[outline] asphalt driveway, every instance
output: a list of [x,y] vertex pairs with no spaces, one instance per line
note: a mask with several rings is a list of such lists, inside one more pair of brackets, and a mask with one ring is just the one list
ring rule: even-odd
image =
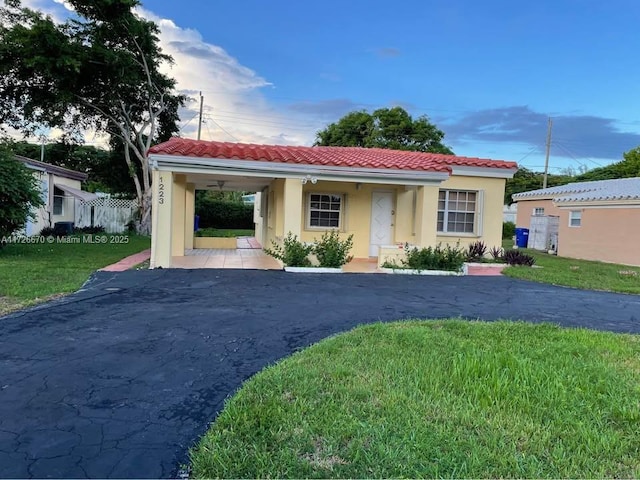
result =
[[325,337],[363,323],[411,318],[465,317],[475,319],[517,319],[640,334],[640,297],[548,286],[501,277],[427,277],[349,274],[338,275],[292,274],[276,271],[218,270],[156,270],[97,274],[82,292],[25,312],[0,318],[0,478],[15,477],[169,477],[176,474],[180,465],[187,462],[187,450],[200,436],[241,382],[268,364]]

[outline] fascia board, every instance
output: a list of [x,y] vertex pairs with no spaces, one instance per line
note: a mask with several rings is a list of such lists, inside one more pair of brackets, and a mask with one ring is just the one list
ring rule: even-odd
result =
[[213,171],[246,176],[304,178],[310,175],[321,180],[346,181],[353,182],[417,185],[438,184],[450,178],[449,172],[430,172],[410,170],[388,170],[360,168],[346,168],[300,164],[275,163],[228,159],[201,158],[151,154],[149,157],[154,168],[179,173],[196,173],[209,174]]
[[465,166],[451,165],[453,175],[464,176],[483,177],[498,178],[511,179],[517,171],[517,168],[503,168],[487,167]]

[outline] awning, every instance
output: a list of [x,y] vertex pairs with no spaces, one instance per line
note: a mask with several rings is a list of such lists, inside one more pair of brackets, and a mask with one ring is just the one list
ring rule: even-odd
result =
[[54,183],[55,187],[78,199],[82,201],[88,202],[100,198],[96,194],[78,189],[62,184]]

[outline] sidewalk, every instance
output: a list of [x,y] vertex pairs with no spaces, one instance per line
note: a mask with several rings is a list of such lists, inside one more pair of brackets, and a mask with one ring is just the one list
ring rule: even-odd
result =
[[146,261],[150,259],[151,250],[148,249],[141,252],[127,257],[113,264],[98,270],[98,271],[115,272],[120,272],[125,271],[130,269],[134,266]]

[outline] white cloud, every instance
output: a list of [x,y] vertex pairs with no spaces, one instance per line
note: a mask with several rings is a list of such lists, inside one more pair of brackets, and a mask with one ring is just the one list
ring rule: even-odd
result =
[[163,51],[173,57],[175,64],[165,67],[165,72],[176,80],[180,91],[194,98],[180,113],[183,124],[189,122],[182,132],[183,136],[196,138],[199,91],[205,96],[205,123],[202,130],[202,139],[259,143],[292,144],[310,144],[313,140],[315,131],[324,125],[321,121],[287,110],[279,110],[270,105],[260,89],[273,88],[272,83],[247,66],[243,65],[220,46],[206,42],[198,31],[180,27],[171,20],[162,18],[145,9],[139,9],[138,14],[155,22],[160,28],[160,41]]
[[51,16],[54,21],[61,24],[69,15],[69,10],[64,3],[67,3],[62,0],[40,0],[22,0],[22,5],[33,10],[37,10],[41,11],[47,15]]
[[[147,19],[154,21],[160,28],[160,43],[163,51],[173,57],[175,64],[163,66],[165,73],[175,79],[179,91],[193,98],[180,112],[182,130],[181,135],[185,137],[196,138],[199,103],[199,92],[202,91],[205,98],[204,119],[201,138],[206,140],[235,141],[253,143],[310,145],[314,140],[315,132],[326,124],[326,119],[311,112],[297,111],[286,106],[276,107],[269,102],[261,90],[275,86],[249,67],[242,64],[222,47],[206,42],[197,30],[181,27],[170,19],[163,18],[146,9],[138,8],[137,13]],[[72,14],[73,8],[66,0],[23,0],[23,6],[42,11],[51,16],[57,22],[62,22]],[[86,140],[90,143],[97,140],[91,133]],[[54,132],[47,131],[49,138],[54,138]]]

